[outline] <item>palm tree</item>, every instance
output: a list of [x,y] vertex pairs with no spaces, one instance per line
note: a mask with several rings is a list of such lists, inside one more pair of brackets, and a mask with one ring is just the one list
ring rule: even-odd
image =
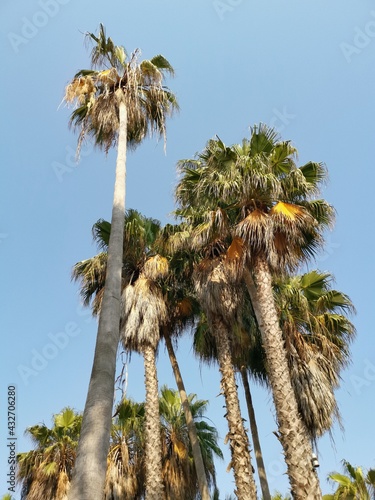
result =
[[[179,392],[162,386],[159,403],[163,435],[163,476],[167,498],[189,500],[196,497],[199,492],[199,486],[191,448],[185,414]],[[188,399],[190,408],[197,430],[198,439],[202,452],[205,470],[210,486],[216,487],[216,482],[214,462],[214,456],[224,458],[217,444],[218,432],[203,419],[207,406],[208,401],[198,400],[195,394],[189,394]]]
[[275,131],[261,124],[253,128],[250,140],[244,140],[242,144],[228,147],[219,139],[209,141],[204,151],[196,159],[179,162],[182,176],[176,192],[179,208],[177,214],[194,227],[193,233],[196,246],[215,238],[217,246],[227,249],[229,244],[236,244],[239,261],[243,262],[244,277],[261,332],[269,370],[269,377],[275,405],[281,442],[283,447],[293,494],[296,499],[321,498],[319,483],[311,465],[312,447],[299,413],[297,403],[291,383],[284,341],[273,296],[272,283],[272,273],[295,269],[299,263],[313,255],[323,242],[322,231],[332,223],[334,209],[323,200],[316,199],[320,186],[326,175],[322,164],[310,162],[299,168],[295,162],[297,150],[287,141],[281,141]]
[[48,428],[45,424],[35,425],[26,429],[26,433],[33,441],[35,448],[29,452],[19,453],[17,457],[17,480],[21,487],[21,498],[29,500],[40,500],[46,498],[53,500],[66,500],[69,489],[73,469],[76,457],[76,453],[82,418],[79,414],[70,408],[65,408],[58,414],[54,415],[52,428]]
[[[146,492],[147,498],[163,498],[162,469],[162,454],[159,418],[158,387],[156,368],[156,350],[158,346],[162,326],[166,323],[167,313],[164,299],[159,281],[168,274],[168,261],[163,257],[151,253],[152,245],[160,229],[159,221],[144,217],[135,210],[129,210],[125,217],[125,224],[123,249],[121,318],[120,325],[122,343],[127,351],[136,351],[144,357],[146,394],[145,413],[145,446]],[[101,296],[106,285],[102,278],[105,273],[106,255],[102,253],[93,258],[76,264],[73,271],[73,278],[81,280],[81,293],[87,305],[94,295],[93,308],[95,313],[101,313]],[[111,233],[111,223],[100,219],[93,227],[94,239],[102,246],[103,250],[107,249]]]
[[[341,370],[346,367],[350,359],[349,346],[355,334],[355,328],[346,315],[355,311],[349,296],[332,288],[333,278],[331,274],[311,271],[302,275],[291,276],[275,279],[273,287],[275,299],[286,344],[290,375],[302,419],[313,441],[331,429],[335,418],[340,422],[340,417],[334,393],[339,384]],[[264,467],[248,379],[248,373],[259,383],[268,385],[266,357],[259,336],[259,330],[250,304],[245,302],[242,319],[242,325],[232,325],[232,355],[234,363],[241,375],[244,387],[249,416],[249,420],[263,498],[270,498]],[[205,318],[201,317],[194,334],[194,350],[201,359],[209,363],[217,360],[217,351],[214,337],[208,328]]]
[[94,42],[91,58],[93,70],[80,70],[66,88],[65,102],[78,104],[72,114],[70,122],[74,127],[79,127],[78,153],[83,140],[88,136],[93,137],[96,145],[106,151],[117,144],[116,177],[112,213],[112,230],[108,248],[108,263],[92,371],[83,418],[82,429],[70,498],[100,500],[104,484],[111,423],[115,374],[116,356],[119,338],[120,301],[123,240],[123,220],[125,209],[126,145],[135,146],[141,142],[148,132],[157,132],[165,137],[165,119],[177,106],[175,97],[163,84],[164,72],[173,73],[173,69],[167,60],[161,55],[139,62],[139,50],[135,51],[128,60],[124,47],[115,45],[101,24],[98,37],[91,33],[87,34],[88,39]]
[[242,421],[232,357],[232,325],[239,322],[242,298],[236,270],[236,259],[233,255],[231,246],[225,253],[220,254],[221,248],[214,242],[211,247],[206,249],[206,255],[196,268],[194,275],[197,295],[208,321],[209,327],[215,338],[219,368],[221,375],[221,390],[225,399],[227,421],[229,430],[225,441],[229,441],[232,459],[228,468],[233,468],[234,476],[237,490],[235,492],[240,499],[256,499],[256,488],[253,476],[250,454],[250,448],[247,434]]
[[176,340],[188,327],[192,325],[199,310],[199,306],[195,297],[192,279],[193,260],[194,256],[191,252],[179,251],[173,251],[169,243],[171,236],[177,234],[181,231],[181,227],[168,224],[161,231],[156,242],[155,249],[168,256],[169,264],[169,275],[164,287],[164,293],[168,314],[167,323],[161,332],[165,343],[176,382],[185,416],[187,428],[191,445],[200,493],[202,500],[210,500],[211,497],[203,458],[196,427],[182,376],[176,356],[172,339]]
[[158,500],[163,497],[162,468],[161,457],[162,453],[161,444],[158,392],[158,383],[156,367],[156,352],[160,338],[160,331],[167,318],[167,312],[162,292],[156,281],[166,276],[168,272],[168,261],[164,258],[157,255],[148,259],[144,264],[136,281],[127,285],[123,292],[122,308],[121,335],[124,347],[129,351],[136,351],[144,357],[146,397],[145,410],[145,443],[146,477],[146,495],[148,499]]
[[[262,495],[263,500],[269,500],[271,499],[263,457],[260,442],[248,377],[248,373],[252,376],[254,380],[262,384],[267,383],[267,375],[264,360],[265,355],[261,345],[259,331],[253,313],[250,302],[244,297],[242,324],[232,325],[232,344],[231,342],[233,364],[241,375],[249,418],[250,429]],[[202,314],[194,333],[194,351],[199,358],[209,364],[218,361],[215,338],[208,327],[206,317]]]
[[353,304],[348,296],[332,287],[333,277],[330,273],[324,273],[317,271],[311,271],[301,275],[279,278],[274,281],[275,298],[280,317],[280,323],[284,336],[292,385],[297,399],[299,411],[308,433],[313,441],[331,429],[334,420],[340,421],[340,415],[334,393],[340,382],[340,374],[350,361],[349,346],[355,335],[355,328],[347,314],[355,312]]
[[333,483],[338,485],[335,494],[328,494],[323,496],[323,500],[371,500],[375,499],[375,469],[369,469],[365,476],[361,467],[354,467],[347,461],[343,459],[344,472],[347,474],[341,474],[336,472],[329,474],[328,478]]
[[114,500],[125,499],[144,498],[146,481],[145,476],[144,430],[145,410],[145,403],[137,403],[129,399],[124,398],[117,407],[112,428],[110,448],[108,456],[108,464],[104,495],[105,500]]
[[[163,297],[168,313],[160,333],[165,341],[184,410],[191,443],[201,496],[203,500],[208,500],[210,496],[203,459],[193,417],[191,413],[185,388],[172,343],[171,336],[178,336],[194,315],[194,300],[189,289],[189,261],[180,252],[168,257],[170,263],[168,276],[163,285]],[[160,233],[160,223],[152,219],[146,218],[134,210],[128,210],[125,219],[123,269],[123,288],[131,281],[138,279],[143,265],[148,257],[152,255],[156,258],[155,252],[160,252],[164,246],[162,241],[172,228],[167,228]],[[81,281],[81,295],[85,305],[91,304],[94,316],[99,313],[104,289],[107,255],[105,251],[108,244],[111,226],[108,222],[101,220],[95,224],[93,230],[94,238],[104,251],[92,258],[76,264],[73,271],[73,278]],[[159,261],[166,262],[158,257]]]

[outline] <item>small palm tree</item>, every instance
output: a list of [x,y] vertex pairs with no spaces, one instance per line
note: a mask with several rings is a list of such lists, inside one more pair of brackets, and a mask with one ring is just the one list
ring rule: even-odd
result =
[[53,427],[49,428],[44,424],[30,427],[26,429],[26,433],[33,441],[35,448],[29,452],[19,453],[17,457],[17,480],[21,487],[21,498],[29,500],[39,500],[43,498],[54,500],[66,500],[72,476],[82,419],[81,415],[70,408],[66,408],[53,417]]
[[110,448],[108,456],[108,463],[104,495],[105,500],[144,498],[146,481],[145,475],[144,429],[145,411],[145,407],[144,403],[137,403],[129,399],[124,398],[117,407],[112,428]]
[[[199,492],[199,487],[195,470],[189,434],[179,392],[162,386],[159,404],[163,435],[163,476],[167,498],[183,500],[189,500],[196,497]],[[197,399],[196,395],[190,394],[188,398],[190,408],[197,430],[198,438],[204,461],[205,472],[210,486],[216,488],[216,479],[214,461],[214,457],[224,458],[217,444],[217,431],[204,420],[204,415],[208,402]]]
[[70,124],[79,129],[78,154],[83,140],[87,137],[92,137],[96,145],[107,152],[112,146],[117,145],[116,175],[112,214],[112,230],[108,248],[108,262],[93,366],[83,418],[82,430],[75,470],[70,496],[72,500],[76,498],[93,500],[100,499],[104,484],[112,413],[116,358],[119,335],[122,256],[123,248],[123,220],[125,209],[125,189],[127,145],[135,146],[141,142],[148,132],[154,132],[166,136],[166,119],[177,107],[175,96],[163,85],[165,71],[173,75],[173,68],[163,56],[159,55],[149,60],[139,61],[139,49],[128,57],[124,48],[116,45],[106,35],[104,27],[100,25],[99,35],[87,34],[88,39],[94,43],[91,58],[93,70],[80,70],[66,88],[65,101],[77,105],[71,116]]
[[337,485],[336,493],[323,496],[323,500],[373,500],[375,497],[375,469],[369,469],[365,475],[361,467],[353,467],[348,461],[343,460],[343,465],[345,474],[341,474],[336,472],[329,474],[328,478],[333,484]]

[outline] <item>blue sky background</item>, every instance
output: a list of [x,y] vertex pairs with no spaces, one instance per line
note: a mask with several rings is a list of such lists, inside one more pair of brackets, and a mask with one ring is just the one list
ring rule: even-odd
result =
[[[91,227],[98,218],[110,218],[114,176],[114,151],[107,158],[87,145],[77,166],[74,162],[76,137],[67,126],[70,111],[60,104],[67,83],[79,69],[89,67],[89,52],[83,42],[84,31],[96,31],[101,21],[116,44],[123,44],[129,52],[140,46],[144,59],[162,52],[176,69],[176,77],[168,83],[178,96],[181,112],[168,123],[167,155],[163,151],[162,141],[148,140],[128,157],[127,206],[165,222],[171,221],[177,160],[195,155],[215,133],[230,145],[249,135],[249,127],[261,121],[275,127],[298,147],[300,164],[310,160],[326,162],[331,177],[323,196],[337,208],[337,224],[327,238],[326,250],[309,266],[334,273],[338,289],[350,295],[358,311],[354,321],[359,334],[352,348],[353,363],[343,374],[341,388],[337,393],[345,429],[333,428],[334,446],[327,435],[319,441],[320,479],[324,493],[332,490],[326,479],[328,472],[339,469],[343,457],[355,465],[375,468],[373,435],[375,380],[373,225],[375,109],[375,8],[370,0],[299,1],[209,0],[176,1],[110,0],[106,3],[95,0],[25,1],[6,1],[1,4],[1,54],[2,66],[1,119],[0,250],[2,273],[1,327],[2,339],[0,406],[0,495],[7,492],[7,385],[17,385],[17,420],[18,452],[30,449],[31,443],[22,435],[25,428],[40,422],[51,423],[51,415],[68,405],[83,410],[93,356],[97,322],[80,305],[77,286],[69,281],[73,264],[97,253],[91,239]],[[188,391],[210,401],[208,416],[218,428],[225,461],[217,464],[218,483],[222,499],[234,489],[232,474],[224,472],[230,460],[228,448],[222,443],[227,431],[217,369],[201,367],[192,355],[188,337],[180,343],[177,354]],[[273,433],[276,428],[272,399],[266,390],[253,386],[253,397],[271,490],[289,490],[281,449]],[[142,361],[135,355],[128,367],[127,394],[140,402],[144,397]],[[158,362],[159,383],[175,387],[169,362],[161,344]],[[53,347],[52,338],[59,339],[60,347]]]

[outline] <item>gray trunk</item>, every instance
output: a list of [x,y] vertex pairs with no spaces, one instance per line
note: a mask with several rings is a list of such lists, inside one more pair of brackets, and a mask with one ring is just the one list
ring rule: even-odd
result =
[[263,500],[271,500],[271,497],[268,484],[260,443],[254,409],[248,379],[247,369],[243,366],[241,368],[241,374],[244,387],[245,396],[248,410],[250,427],[251,431],[254,448],[255,455],[260,483],[262,492]]
[[145,405],[145,447],[146,481],[146,500],[162,500],[164,497],[164,488],[162,480],[162,457],[161,434],[159,404],[158,383],[154,348],[150,346],[146,346],[142,350],[144,358],[146,398]]
[[267,359],[269,380],[273,395],[279,430],[279,438],[283,448],[287,466],[292,495],[295,500],[317,500],[322,498],[318,478],[312,466],[312,449],[308,434],[300,417],[294,392],[291,383],[283,335],[279,325],[279,317],[274,303],[271,274],[267,262],[258,256],[253,267],[255,286],[249,273],[245,274],[245,279],[261,333]]
[[228,329],[220,319],[216,318],[210,321],[210,328],[215,336],[217,348],[220,371],[222,376],[221,383],[226,405],[226,414],[229,430],[228,436],[232,458],[231,465],[233,469],[236,487],[235,494],[239,500],[256,500],[256,487],[252,471],[252,467],[250,457],[250,448],[248,438],[244,427],[240,409],[234,369],[232,364],[230,343]]
[[108,249],[108,257],[105,287],[99,320],[96,344],[93,364],[83,418],[73,478],[68,496],[69,500],[102,500],[107,466],[107,459],[112,421],[112,417],[117,350],[119,341],[120,305],[122,265],[123,255],[123,241],[125,202],[126,168],[127,134],[127,111],[125,103],[120,99],[119,110],[119,139],[117,155],[114,194],[111,223],[111,231]]
[[200,447],[195,424],[191,412],[181,373],[179,367],[174,351],[171,340],[168,334],[164,335],[164,336],[170,360],[179,392],[185,416],[189,437],[191,443],[194,462],[197,475],[198,484],[202,500],[210,500],[210,495],[205,470],[204,464]]

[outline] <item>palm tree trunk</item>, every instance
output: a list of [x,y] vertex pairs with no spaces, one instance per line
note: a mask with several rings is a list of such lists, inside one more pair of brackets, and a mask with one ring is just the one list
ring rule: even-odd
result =
[[205,469],[200,446],[197,433],[196,428],[190,408],[182,377],[170,337],[166,332],[164,337],[171,364],[173,370],[180,396],[182,405],[184,411],[189,437],[191,443],[194,462],[197,475],[198,484],[202,500],[210,500],[210,496]]
[[228,422],[229,432],[227,436],[229,439],[232,458],[231,465],[233,469],[236,487],[235,494],[239,500],[256,500],[256,487],[252,471],[252,467],[250,457],[250,447],[247,434],[244,428],[240,408],[234,370],[232,363],[230,343],[228,330],[223,321],[216,317],[210,321],[210,327],[215,336],[217,348],[219,367],[222,376],[221,381],[222,391],[225,398],[227,412],[226,417]]
[[252,302],[262,336],[263,343],[267,359],[269,380],[272,390],[278,423],[280,439],[284,452],[292,494],[295,500],[317,500],[322,498],[318,479],[312,465],[312,447],[306,430],[301,420],[294,392],[291,383],[283,335],[279,325],[279,319],[274,302],[272,284],[272,279],[268,264],[263,258],[259,257],[254,262],[253,269],[256,285],[252,283],[251,275],[248,273],[245,279]]
[[259,478],[262,492],[263,500],[271,500],[271,497],[268,484],[260,443],[254,409],[253,405],[252,400],[246,367],[242,366],[240,370],[242,378],[249,416],[249,420],[251,431],[254,448],[255,457],[256,459]]
[[164,488],[162,480],[162,457],[161,434],[159,404],[158,383],[156,367],[155,352],[154,348],[150,346],[145,346],[143,350],[145,373],[145,386],[146,390],[145,413],[145,453],[146,475],[146,500],[162,500],[164,497]]
[[119,103],[119,135],[111,226],[111,231],[108,249],[107,271],[98,329],[94,359],[83,417],[82,426],[73,478],[68,496],[69,500],[102,500],[105,480],[112,418],[117,350],[119,341],[120,306],[125,202],[126,172],[127,133],[127,108],[121,97]]

